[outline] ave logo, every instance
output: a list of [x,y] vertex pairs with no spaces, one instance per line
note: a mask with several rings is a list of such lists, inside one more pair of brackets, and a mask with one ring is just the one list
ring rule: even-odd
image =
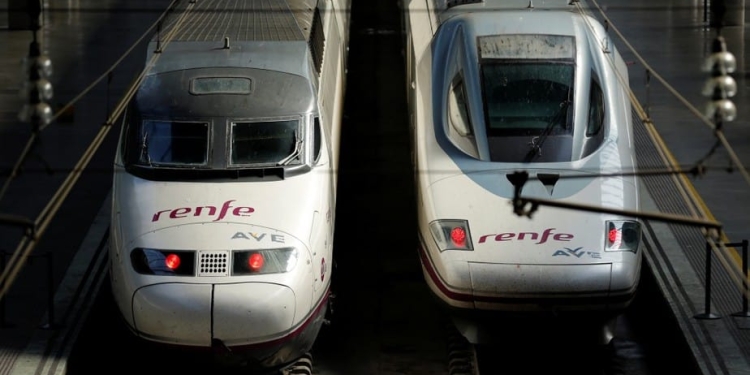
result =
[[[237,239],[243,239],[247,240],[254,239],[259,242],[267,237],[267,233],[240,232],[239,232],[236,232],[231,238],[232,240]],[[272,242],[284,243],[285,239],[283,235],[272,234],[267,238]]]
[[565,247],[565,248],[555,251],[552,256],[560,256],[581,258],[582,256],[586,255],[589,257],[597,259],[601,259],[601,255],[599,252],[595,252],[587,251],[583,250],[583,247],[578,247],[573,249]]

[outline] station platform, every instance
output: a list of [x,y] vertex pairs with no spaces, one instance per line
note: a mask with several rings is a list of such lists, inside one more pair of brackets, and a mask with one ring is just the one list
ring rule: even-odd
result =
[[[108,194],[112,183],[112,165],[118,129],[103,126],[126,89],[144,66],[145,46],[152,33],[139,41],[170,4],[165,0],[46,0],[40,17],[42,26],[37,35],[42,51],[52,61],[52,99],[48,102],[58,118],[40,132],[35,142],[29,143],[32,133],[31,124],[19,120],[18,115],[24,103],[19,91],[27,78],[23,73],[22,62],[28,55],[33,36],[31,31],[13,27],[27,22],[10,19],[23,14],[9,12],[10,5],[18,6],[19,0],[0,0],[0,154],[0,214],[38,222],[36,237],[27,237],[24,227],[13,225],[0,225],[0,267],[3,271],[2,281],[13,271],[17,271],[10,288],[0,304],[0,374],[32,374],[38,366],[45,373],[65,373],[65,359],[47,361],[69,350],[105,275],[106,250],[101,246],[109,224]],[[29,144],[26,160],[12,179],[10,173]],[[23,263],[14,262],[14,254],[28,254]],[[101,138],[97,147],[91,147],[97,136]],[[90,160],[82,158],[89,151]]]
[[[53,64],[54,97],[51,104],[59,118],[41,132],[19,174],[11,179],[9,175],[31,136],[31,127],[16,117],[24,103],[18,92],[25,80],[21,67],[32,39],[31,31],[13,28],[8,9],[11,0],[0,0],[0,190],[0,214],[26,218],[47,224],[38,238],[30,241],[19,226],[0,225],[0,262],[5,276],[16,253],[31,250],[0,304],[0,375],[65,374],[66,359],[106,274],[106,241],[109,222],[109,190],[117,127],[103,134],[102,125],[143,64],[146,39],[140,40],[172,1],[159,0],[45,0],[39,40]],[[683,335],[673,339],[687,346],[701,374],[750,375],[750,319],[741,281],[732,272],[742,268],[742,243],[750,238],[750,184],[735,161],[750,166],[750,89],[747,5],[742,1],[730,1],[721,34],[737,60],[737,95],[732,98],[737,107],[737,119],[722,125],[731,151],[721,145],[711,152],[717,140],[713,130],[699,117],[708,99],[700,93],[707,74],[700,69],[717,34],[706,2],[675,2],[668,0],[605,0],[579,2],[591,15],[607,23],[612,40],[628,64],[637,120],[634,143],[640,167],[649,169],[690,168],[707,155],[704,175],[668,174],[643,177],[642,210],[714,220],[722,224],[721,246],[707,257],[706,239],[700,228],[649,220],[644,231],[646,269],[656,280],[668,308]],[[80,176],[71,175],[87,150],[94,152]],[[67,198],[56,208],[47,203],[61,194]],[[101,135],[102,140],[96,150],[89,150],[93,140]]]

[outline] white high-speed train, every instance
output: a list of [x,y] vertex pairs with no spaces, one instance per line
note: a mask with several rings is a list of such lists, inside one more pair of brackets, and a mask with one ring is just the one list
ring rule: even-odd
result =
[[[614,321],[632,302],[639,285],[642,258],[640,221],[628,216],[580,211],[541,205],[531,218],[513,213],[514,172],[526,171],[530,178],[522,187],[521,196],[623,210],[639,210],[639,188],[637,177],[597,177],[597,173],[632,173],[636,164],[627,67],[601,24],[570,0],[494,0],[476,1],[408,0],[404,20],[408,99],[418,213],[419,251],[424,276],[433,294],[447,307],[459,331],[472,343],[490,342],[493,324],[515,322],[502,317],[534,318],[549,316],[576,318],[596,323],[601,340],[610,341]],[[591,178],[565,178],[573,174]]]
[[113,296],[125,322],[136,335],[152,342],[188,349],[206,349],[224,364],[254,369],[308,374],[312,371],[309,353],[326,318],[330,293],[338,158],[344,96],[350,0],[216,0],[181,2],[148,46],[147,63],[150,67],[125,113],[114,168],[110,250],[110,271]]

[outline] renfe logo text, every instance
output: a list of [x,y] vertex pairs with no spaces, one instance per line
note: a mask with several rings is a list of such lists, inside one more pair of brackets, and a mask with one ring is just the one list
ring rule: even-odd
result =
[[152,218],[152,222],[155,222],[163,218],[174,219],[185,218],[189,216],[197,217],[206,216],[210,217],[215,216],[214,222],[222,220],[230,211],[233,216],[249,216],[254,210],[253,208],[244,206],[233,207],[231,204],[235,200],[229,200],[224,202],[220,209],[215,206],[184,207],[172,209],[162,210],[155,213]]
[[541,244],[546,242],[550,236],[556,241],[569,241],[574,238],[574,234],[560,233],[552,234],[555,228],[546,229],[540,234],[536,232],[522,232],[516,233],[512,232],[508,233],[492,234],[484,235],[480,237],[478,242],[482,243],[486,242],[488,237],[494,237],[494,241],[528,240],[540,240],[535,244]]

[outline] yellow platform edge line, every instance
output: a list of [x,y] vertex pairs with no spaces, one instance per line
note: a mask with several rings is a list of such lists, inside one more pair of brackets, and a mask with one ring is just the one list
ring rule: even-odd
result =
[[[653,123],[645,111],[630,87],[629,82],[625,82],[618,72],[617,77],[622,83],[626,83],[627,90],[631,102],[641,119],[657,149],[660,153],[663,161],[673,168],[680,168],[676,159],[654,127]],[[696,208],[701,211],[704,216],[713,221],[717,220],[690,180],[683,174],[679,174],[678,176],[687,195],[691,198]],[[619,31],[608,17],[605,11],[601,8],[596,0],[590,0],[601,15],[612,29],[626,45],[649,70],[652,70],[645,61]],[[729,255],[743,279],[747,282],[750,280],[750,275],[746,275],[746,270],[742,269],[742,264],[739,253],[734,247],[725,247],[731,250]],[[722,230],[719,236],[722,244],[730,243],[726,233]],[[578,9],[583,15],[588,13],[580,4],[576,3]],[[615,65],[614,61],[610,58],[609,60],[610,64]],[[594,17],[592,13],[588,15]],[[749,294],[750,292],[744,291]]]
[[[633,104],[643,123],[650,130],[648,133],[655,145],[666,159],[665,161],[671,168],[679,169],[679,165],[674,156],[656,129],[655,129],[651,120],[646,114],[641,104],[635,96],[630,88],[628,87],[631,103]],[[678,177],[682,182],[683,187],[685,188],[696,206],[707,219],[718,222],[712,212],[688,177],[684,174],[679,174]],[[729,255],[736,264],[741,270],[741,258],[736,248],[732,247],[725,247],[731,250]],[[724,230],[720,231],[720,240],[724,243],[731,243]],[[743,275],[746,271],[742,270]]]

